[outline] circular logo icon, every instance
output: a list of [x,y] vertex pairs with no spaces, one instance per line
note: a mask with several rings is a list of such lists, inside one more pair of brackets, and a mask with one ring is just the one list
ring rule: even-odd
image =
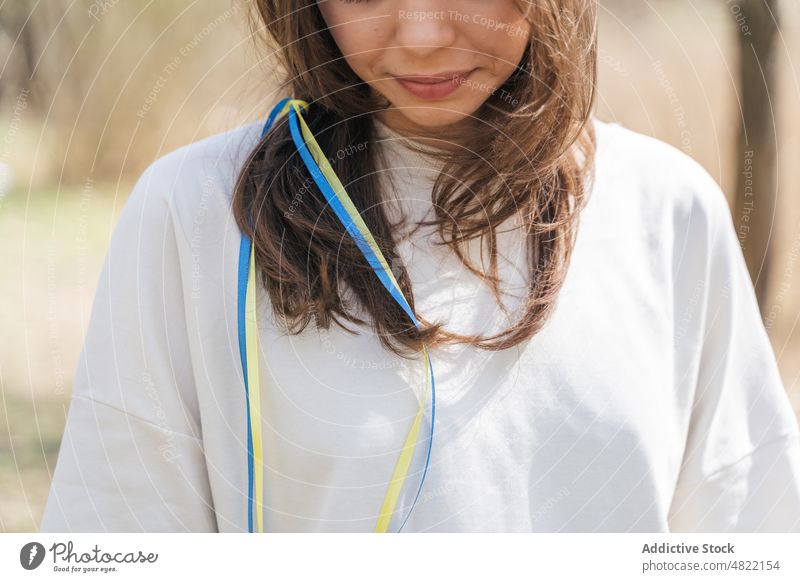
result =
[[20,562],[23,568],[27,570],[32,570],[40,566],[44,559],[46,554],[44,546],[37,542],[29,542],[23,546],[20,552]]

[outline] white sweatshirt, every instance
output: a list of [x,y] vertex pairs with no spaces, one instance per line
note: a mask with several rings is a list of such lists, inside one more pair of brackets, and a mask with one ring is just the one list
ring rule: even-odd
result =
[[[659,140],[598,120],[597,178],[582,219],[574,255],[555,310],[544,329],[530,341],[497,353],[460,345],[430,351],[437,384],[436,423],[428,475],[404,532],[525,532],[800,531],[800,436],[759,311],[724,194],[710,175],[687,155]],[[140,178],[122,212],[104,265],[76,375],[67,424],[41,531],[248,531],[247,419],[237,332],[237,269],[240,235],[229,208],[233,183],[246,154],[258,139],[261,124],[252,124],[183,147],[155,161]],[[358,335],[309,327],[299,336],[283,336],[276,328],[266,292],[259,287],[266,531],[372,531],[397,455],[416,411],[424,380],[421,360],[404,361],[383,349],[368,327]],[[418,313],[455,331],[486,334],[506,328],[519,314],[514,308],[526,286],[526,260],[519,230],[500,235],[501,269],[507,283],[509,314],[503,314],[487,286],[466,270],[457,258],[421,232],[400,244],[401,257],[412,279]],[[419,219],[431,208],[430,189],[435,168],[407,150],[385,126],[378,125],[399,191],[386,191]],[[397,530],[416,492],[425,456],[430,418],[424,417],[419,444],[389,531]]]

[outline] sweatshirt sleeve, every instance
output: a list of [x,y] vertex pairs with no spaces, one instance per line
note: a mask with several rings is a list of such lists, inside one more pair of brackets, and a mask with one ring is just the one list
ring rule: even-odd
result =
[[189,352],[177,235],[169,193],[169,165],[162,157],[141,175],[120,214],[100,275],[88,327],[78,363],[65,428],[49,494],[40,527],[41,532],[208,532],[217,530],[202,444],[197,398]]
[[683,214],[684,229],[674,263],[676,274],[676,310],[679,322],[676,338],[676,375],[689,384],[690,412],[684,452],[668,518],[670,531],[687,532],[800,532],[800,441],[798,424],[780,376],[778,366],[764,325],[725,195],[709,174],[695,165],[699,175],[689,215]]

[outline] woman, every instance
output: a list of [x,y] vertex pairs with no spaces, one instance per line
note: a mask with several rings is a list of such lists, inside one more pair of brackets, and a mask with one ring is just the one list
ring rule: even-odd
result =
[[700,164],[665,143],[592,117],[596,69],[595,2],[588,0],[465,2],[383,0],[374,2],[258,0],[258,14],[287,71],[282,101],[267,124],[253,124],[183,147],[153,163],[138,181],[117,226],[101,277],[42,529],[46,531],[800,531],[800,449],[798,430],[759,312],[723,192]]

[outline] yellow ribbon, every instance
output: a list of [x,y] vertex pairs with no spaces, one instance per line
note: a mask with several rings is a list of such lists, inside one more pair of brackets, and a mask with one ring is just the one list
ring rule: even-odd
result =
[[[256,500],[257,532],[263,532],[263,448],[262,442],[259,370],[259,351],[256,309],[254,243],[251,248],[245,307],[246,315],[246,343],[252,431],[254,464],[256,468],[254,483]],[[300,113],[299,108],[308,109],[308,103],[299,99],[291,99],[284,105],[276,119],[286,114],[291,106],[296,111],[306,145],[317,164],[351,218],[383,266],[392,283],[402,295],[400,288],[388,264],[369,230]],[[378,533],[386,533],[405,480],[416,445],[427,399],[427,389],[395,465],[374,531]],[[423,345],[424,362],[426,371],[426,389],[430,382],[429,354],[427,347]]]

